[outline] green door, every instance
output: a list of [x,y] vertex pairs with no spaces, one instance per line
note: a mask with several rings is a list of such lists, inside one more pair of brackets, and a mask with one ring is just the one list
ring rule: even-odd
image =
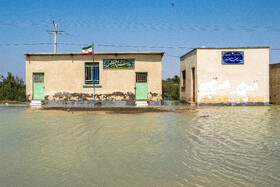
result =
[[136,100],[147,100],[148,96],[148,88],[147,75],[146,71],[145,73],[140,72],[142,73],[136,73],[136,92],[135,96]]
[[46,99],[44,97],[44,89],[45,91],[44,82],[44,73],[33,73],[33,99],[36,100],[42,100]]

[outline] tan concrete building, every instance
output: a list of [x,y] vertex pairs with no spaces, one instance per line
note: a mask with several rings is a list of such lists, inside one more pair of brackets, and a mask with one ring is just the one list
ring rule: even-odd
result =
[[228,48],[196,48],[184,55],[180,59],[180,82],[181,86],[180,95],[180,100],[198,105],[269,105],[269,47],[230,47]]
[[280,63],[274,63],[276,64],[271,64],[269,65],[270,83],[270,87],[269,91],[270,95],[270,103],[273,104],[280,104]]
[[160,104],[162,99],[162,64],[161,62],[164,52],[96,52],[94,56],[94,77],[93,73],[92,55],[81,55],[81,53],[24,53],[26,57],[26,92],[28,100],[45,100],[45,104],[92,104],[94,97],[94,86],[96,102],[105,105],[113,104],[126,105],[133,105],[137,100],[146,101],[151,105]]

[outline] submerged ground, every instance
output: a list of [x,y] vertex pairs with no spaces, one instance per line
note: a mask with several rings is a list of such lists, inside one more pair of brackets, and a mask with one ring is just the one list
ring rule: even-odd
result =
[[0,105],[0,186],[155,186],[280,186],[280,106],[254,107],[190,107],[184,105],[158,107],[166,111],[158,111],[139,113],[118,113],[106,111],[42,110],[20,105]]

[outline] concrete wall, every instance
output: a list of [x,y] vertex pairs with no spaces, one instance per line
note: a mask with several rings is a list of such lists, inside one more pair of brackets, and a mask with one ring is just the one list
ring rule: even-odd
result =
[[[190,103],[193,102],[194,99],[197,98],[197,87],[195,87],[195,95],[193,95],[193,91],[192,72],[192,68],[195,68],[195,83],[193,84],[197,85],[197,73],[196,75],[197,69],[197,55],[196,51],[194,51],[180,58],[180,100],[186,102]],[[186,76],[185,85],[183,83],[183,77],[182,72],[185,71]]]
[[[199,105],[268,105],[269,101],[269,47],[254,47],[250,48],[198,48],[188,54],[193,54],[196,50],[197,66],[196,90],[197,94],[195,102]],[[222,65],[222,51],[244,51],[244,65]],[[185,63],[180,65],[187,67],[194,66],[190,56],[186,55]],[[186,81],[191,84],[191,78]],[[188,62],[193,65],[187,65]]]
[[[103,100],[117,101],[124,100],[135,100],[135,72],[148,72],[148,100],[158,101],[162,100],[162,81],[161,60],[163,53],[151,54],[153,53],[141,54],[111,54],[95,54],[95,62],[99,62],[100,80],[100,87],[96,87],[96,100]],[[45,100],[93,100],[93,87],[85,86],[85,62],[92,62],[92,55],[68,54],[56,54],[42,55],[38,54],[34,55],[30,54],[26,54],[26,93],[29,100],[33,99],[32,90],[32,74],[35,72],[44,72],[45,92]],[[103,59],[135,59],[135,69],[103,69]]]
[[276,63],[278,64],[270,64],[269,72],[270,76],[270,92],[269,90],[270,96],[270,103],[275,104],[280,104],[280,63]]

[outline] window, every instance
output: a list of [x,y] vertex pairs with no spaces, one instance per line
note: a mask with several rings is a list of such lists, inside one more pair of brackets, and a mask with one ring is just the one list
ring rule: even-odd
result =
[[36,83],[44,83],[44,73],[33,73],[33,82]]
[[146,83],[147,81],[147,73],[136,73],[136,83]]
[[186,76],[186,71],[184,71],[186,70],[182,71],[182,84],[181,91],[184,92],[185,92]]
[[95,82],[93,82],[93,70],[92,66],[93,68],[93,64],[92,62],[88,62],[86,63],[85,64],[85,84],[91,84],[95,83],[97,86],[100,82],[99,81],[99,63],[97,62],[94,63],[94,72]]

